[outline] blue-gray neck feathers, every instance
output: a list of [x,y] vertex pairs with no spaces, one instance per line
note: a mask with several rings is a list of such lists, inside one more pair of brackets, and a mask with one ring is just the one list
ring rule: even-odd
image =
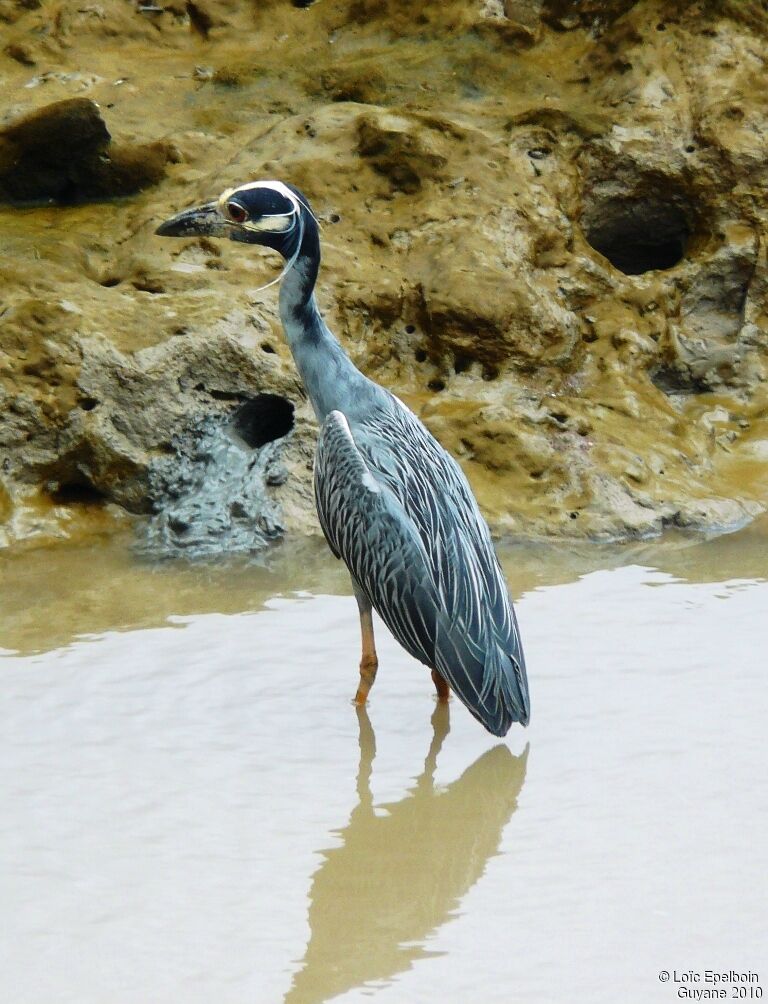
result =
[[282,280],[279,299],[280,315],[287,339],[303,382],[318,419],[321,423],[330,411],[338,409],[347,413],[356,413],[361,403],[361,398],[369,398],[375,387],[355,367],[326,325],[320,315],[314,294],[314,289],[320,262],[320,245],[317,225],[311,214],[304,209],[302,213],[302,236],[298,258]]

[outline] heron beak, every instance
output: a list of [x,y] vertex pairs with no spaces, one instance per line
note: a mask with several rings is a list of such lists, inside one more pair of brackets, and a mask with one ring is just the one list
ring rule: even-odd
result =
[[183,211],[160,224],[155,231],[156,235],[170,237],[189,237],[196,236],[231,237],[232,224],[224,219],[219,212],[217,202],[212,202],[205,205]]

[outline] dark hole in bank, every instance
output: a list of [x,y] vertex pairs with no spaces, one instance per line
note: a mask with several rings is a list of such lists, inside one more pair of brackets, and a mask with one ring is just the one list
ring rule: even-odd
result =
[[246,445],[253,449],[261,447],[288,434],[294,426],[294,406],[290,401],[278,395],[265,393],[257,396],[239,407],[232,418],[230,428]]
[[74,504],[89,505],[100,505],[104,503],[106,497],[92,485],[84,481],[76,482],[55,483],[48,488],[48,495],[56,505],[70,505]]
[[616,268],[628,275],[636,275],[655,270],[672,268],[683,258],[691,231],[689,220],[690,212],[676,200],[668,200],[663,195],[635,197],[615,197],[602,201],[593,202],[582,220],[582,227],[589,244],[608,259]]

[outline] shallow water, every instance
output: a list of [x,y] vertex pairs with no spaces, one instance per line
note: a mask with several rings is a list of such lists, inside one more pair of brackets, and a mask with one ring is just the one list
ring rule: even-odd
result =
[[766,796],[768,537],[765,524],[707,542],[680,539],[631,547],[520,546],[504,549],[504,565],[517,601],[530,669],[534,719],[500,744],[453,701],[447,718],[435,707],[428,675],[379,630],[381,669],[367,715],[348,703],[356,686],[357,618],[345,576],[321,544],[277,548],[264,568],[241,559],[223,564],[149,564],[133,557],[121,542],[8,555],[1,559],[0,766],[4,794],[0,819],[0,995],[15,1004],[257,1004],[376,1000],[393,1004],[677,1000],[677,987],[658,982],[661,969],[751,969],[768,984],[765,937],[768,895],[768,800]]

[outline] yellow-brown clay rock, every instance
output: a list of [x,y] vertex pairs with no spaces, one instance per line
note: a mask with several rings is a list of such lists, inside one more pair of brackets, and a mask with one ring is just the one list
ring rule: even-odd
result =
[[111,138],[98,106],[94,101],[82,97],[53,102],[13,122],[0,131],[0,199],[19,203],[48,201],[71,203],[133,194],[143,188],[156,183],[165,175],[166,164],[176,153],[168,143],[158,142],[131,147],[111,144]]
[[[5,297],[0,325],[0,459],[9,499],[26,485],[65,506],[101,499],[139,513],[157,506],[157,471],[191,455],[206,420],[228,422],[243,402],[274,394],[295,405],[295,428],[276,447],[262,487],[288,531],[316,531],[310,489],[313,422],[280,332],[275,290],[257,291],[278,267],[269,255],[242,246],[203,240],[161,241],[152,232],[160,220],[248,178],[283,177],[306,191],[323,225],[324,262],[317,293],[330,324],[361,369],[406,399],[463,465],[494,528],[504,532],[626,538],[658,533],[667,525],[712,529],[737,525],[766,507],[768,416],[767,218],[768,14],[753,0],[571,2],[567,0],[443,0],[431,2],[349,0],[305,6],[277,0],[252,5],[220,0],[190,3],[67,5],[48,0],[30,8],[5,1],[6,44],[0,60],[7,153],[14,126],[59,101],[96,102],[126,152],[109,154],[128,176],[141,167],[158,183],[125,200],[72,207],[0,208]],[[1,166],[14,185],[12,159]]]

